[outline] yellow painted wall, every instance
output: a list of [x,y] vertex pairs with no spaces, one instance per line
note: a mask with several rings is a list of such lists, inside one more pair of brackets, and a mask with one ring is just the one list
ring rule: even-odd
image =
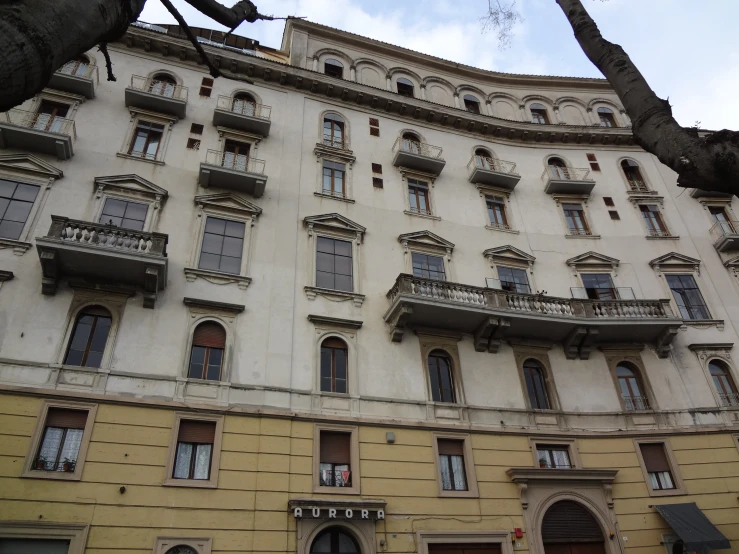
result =
[[[313,422],[305,420],[272,418],[264,416],[226,415],[218,488],[214,490],[162,486],[173,419],[172,409],[100,403],[81,482],[19,478],[43,400],[39,397],[2,394],[0,398],[0,520],[90,523],[87,554],[151,554],[156,536],[213,537],[213,552],[295,552],[295,522],[287,506],[289,498],[312,498],[312,460]],[[527,436],[476,433],[471,437],[480,498],[438,498],[431,430],[360,425],[360,467],[362,498],[387,500],[386,519],[377,523],[378,538],[387,540],[386,553],[415,552],[415,533],[420,530],[508,530],[525,525],[518,490],[505,473],[508,468],[534,465]],[[739,452],[731,434],[704,435],[688,434],[669,437],[689,496],[650,498],[631,438],[578,438],[578,447],[584,468],[615,468],[619,470],[613,492],[616,512],[628,552],[635,554],[663,554],[659,535],[670,530],[649,504],[694,500],[730,540],[739,541]],[[386,443],[385,432],[395,431],[396,444]],[[515,553],[528,553],[526,539]]]

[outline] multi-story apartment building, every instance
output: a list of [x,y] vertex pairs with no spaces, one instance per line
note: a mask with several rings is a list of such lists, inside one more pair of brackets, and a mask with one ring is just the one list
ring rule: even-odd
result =
[[217,65],[237,78],[211,78],[178,27],[136,24],[110,50],[117,82],[99,77],[100,55],[93,51],[59,69],[43,92],[0,119],[0,552],[90,554],[329,553],[508,554],[653,554],[728,548],[739,539],[739,407],[733,351],[739,319],[739,235],[731,197],[677,189],[673,173],[634,144],[627,115],[605,80],[501,74],[468,67],[302,20],[288,20],[280,50],[198,29],[204,47]]

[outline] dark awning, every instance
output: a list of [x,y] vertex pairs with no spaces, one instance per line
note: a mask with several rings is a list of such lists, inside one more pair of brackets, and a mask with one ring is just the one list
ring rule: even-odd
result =
[[684,551],[706,552],[711,549],[726,549],[731,547],[730,542],[710,521],[698,507],[695,503],[684,503],[680,504],[666,504],[654,506],[661,515],[684,542]]

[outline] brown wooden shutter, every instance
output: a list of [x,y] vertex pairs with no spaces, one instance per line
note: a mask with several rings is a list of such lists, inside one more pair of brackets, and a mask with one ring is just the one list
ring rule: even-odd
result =
[[342,340],[338,338],[334,337],[329,337],[322,342],[321,346],[323,347],[330,348],[347,349],[346,343]]
[[194,333],[193,340],[193,346],[201,346],[215,348],[225,348],[226,333],[222,326],[214,322],[204,322],[197,326]]
[[438,543],[428,543],[428,552],[431,554],[500,554],[502,550],[500,543],[485,543],[481,544],[469,543],[458,544]]
[[50,408],[47,413],[46,424],[47,427],[52,427],[76,429],[83,429],[85,428],[88,416],[88,411],[84,410],[76,410],[57,408]]
[[543,543],[572,542],[603,542],[604,538],[599,524],[588,510],[576,502],[564,500],[556,503],[548,510],[543,519],[541,531]]
[[650,444],[641,444],[640,447],[643,460],[648,472],[658,472],[671,471],[671,469],[665,453],[664,444],[660,443],[652,443]]
[[446,455],[455,455],[464,456],[464,441],[460,440],[440,439],[438,441],[438,450],[439,454]]
[[178,442],[182,442],[204,444],[213,444],[215,439],[216,423],[211,422],[188,420],[181,420],[178,435]]
[[320,436],[320,463],[346,464],[350,465],[351,461],[350,447],[351,441],[351,434],[339,432],[321,431]]

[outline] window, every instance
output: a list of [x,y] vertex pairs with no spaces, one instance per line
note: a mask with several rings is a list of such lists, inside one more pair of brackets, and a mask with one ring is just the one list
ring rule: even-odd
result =
[[588,161],[592,170],[595,171],[600,171],[600,167],[597,161],[595,154],[589,153],[588,152],[587,157]]
[[432,400],[436,402],[442,402],[455,403],[455,396],[452,363],[451,357],[445,352],[441,350],[433,350],[428,357],[428,365]]
[[171,98],[175,96],[175,92],[177,85],[175,79],[168,75],[164,74],[159,74],[154,76],[149,85],[149,92],[159,95]]
[[613,210],[609,210],[608,212],[611,220],[620,220],[620,215],[619,215],[618,211]]
[[317,242],[316,277],[316,287],[351,292],[353,288],[353,275],[352,244],[348,241],[319,236]]
[[550,409],[550,402],[549,402],[543,368],[539,362],[533,359],[527,359],[523,365],[523,371],[530,407],[533,409]]
[[336,527],[330,527],[319,534],[312,543],[310,550],[311,554],[325,553],[340,554],[353,554],[361,552],[354,538],[349,534]]
[[256,112],[256,106],[257,104],[255,100],[250,94],[244,93],[238,93],[232,98],[231,109],[232,112],[244,115],[254,116]]
[[640,443],[639,447],[645,468],[648,475],[649,483],[650,488],[654,491],[677,489],[676,487],[668,458],[665,452],[665,445],[662,443]]
[[486,195],[485,197],[489,220],[490,220],[490,226],[501,229],[509,229],[506,213],[505,198],[498,196]]
[[337,148],[345,148],[344,137],[345,124],[343,118],[336,114],[327,114],[324,116],[323,131],[323,144],[329,146]]
[[206,539],[198,539],[168,537],[164,538],[157,538],[154,550],[154,554],[211,554],[212,541],[210,538]]
[[100,306],[88,306],[81,311],[76,320],[63,364],[65,365],[100,368],[112,321],[111,312]]
[[468,490],[466,479],[465,463],[464,458],[464,441],[460,440],[438,439],[438,452],[441,477],[442,489],[446,491],[464,491]]
[[64,125],[66,116],[69,110],[70,105],[43,99],[39,106],[33,128],[39,130],[53,132],[60,132]]
[[189,378],[219,381],[221,380],[223,362],[226,339],[226,330],[219,324],[212,321],[206,321],[196,326],[193,336],[188,374]]
[[199,150],[201,142],[200,139],[190,138],[187,139],[186,148],[188,149],[195,150]]
[[665,276],[679,310],[683,319],[690,320],[710,319],[710,315],[704,300],[696,282],[692,275],[682,274],[665,275]]
[[564,180],[570,180],[570,175],[566,163],[562,159],[555,157],[551,157],[547,162],[550,178]]
[[134,156],[156,161],[160,145],[162,141],[164,126],[159,124],[142,120],[138,122],[129,149],[128,154]]
[[383,182],[383,178],[378,176],[382,175],[382,165],[375,163],[371,163],[373,175],[372,181],[375,188],[383,188],[384,184]]
[[481,113],[479,100],[475,97],[471,95],[465,95],[463,99],[465,108],[469,112],[479,114]]
[[247,171],[251,144],[226,139],[225,143],[221,167],[243,171]]
[[344,394],[348,392],[347,385],[348,348],[344,341],[335,337],[329,337],[324,340],[321,345],[320,366],[321,392],[331,392]]
[[352,487],[351,459],[351,434],[346,432],[320,431],[320,457],[319,482],[321,487]]
[[724,363],[717,360],[713,360],[709,362],[709,371],[716,389],[720,397],[721,405],[726,407],[739,406],[739,395],[737,395],[737,390],[728,368]]
[[661,214],[657,205],[640,205],[639,208],[645,222],[649,236],[662,237],[670,236]]
[[241,270],[246,223],[228,220],[211,216],[207,216],[198,266],[201,269],[217,271],[226,273],[239,274]]
[[587,298],[595,300],[613,300],[618,299],[618,294],[615,288],[610,274],[581,274],[581,277]]
[[0,179],[0,237],[16,240],[20,238],[25,225],[40,190],[39,186],[13,182],[8,180]]
[[628,183],[630,190],[636,192],[647,192],[649,189],[641,173],[639,166],[636,162],[627,159],[621,162],[621,166]]
[[529,294],[531,292],[528,279],[528,275],[526,271],[522,269],[498,266],[498,273],[501,290],[512,292]]
[[420,138],[416,135],[412,133],[404,133],[402,136],[401,146],[403,150],[415,154],[422,154],[423,150]]
[[545,106],[539,103],[534,103],[530,105],[530,110],[532,118],[532,122],[538,124],[549,124],[549,120],[546,108]]
[[210,97],[212,92],[212,88],[215,81],[211,78],[203,77],[201,83],[199,95],[202,97]]
[[604,203],[606,206],[610,207],[614,207],[615,205],[612,197],[603,197]]
[[587,236],[592,235],[586,219],[583,205],[578,203],[563,203],[562,206],[566,222],[568,226],[569,235],[582,235]]
[[624,403],[624,408],[628,411],[633,411],[646,410],[650,409],[648,398],[644,393],[644,389],[641,383],[638,371],[627,363],[619,363],[616,368],[616,375],[622,399]]
[[569,448],[565,445],[546,445],[536,444],[537,463],[539,468],[568,469],[574,467],[570,459]]
[[64,64],[58,71],[60,73],[80,77],[85,77],[89,66],[90,66],[89,60],[83,55]]
[[446,277],[443,257],[416,252],[412,252],[412,263],[413,275],[420,278],[441,281],[445,281]]
[[327,59],[324,63],[324,74],[341,79],[343,78],[343,64],[339,61],[335,59]]
[[373,136],[380,137],[379,119],[375,118],[369,118],[370,131],[370,135]]
[[204,127],[202,124],[192,123],[191,126],[190,133],[193,134],[201,135],[203,133]]
[[103,224],[137,230],[143,230],[148,210],[148,205],[141,203],[110,198],[106,198],[100,218],[99,222]]
[[169,455],[164,486],[184,486],[204,488],[216,488],[220,464],[220,456],[224,416],[199,415],[194,418],[192,414],[182,413],[176,413],[170,442]]
[[406,78],[398,78],[396,83],[397,89],[397,93],[402,96],[413,98],[414,96],[414,86],[412,82]]
[[725,207],[721,206],[708,206],[709,211],[715,223],[714,227],[718,229],[721,235],[737,234],[736,227],[736,222],[730,218]]
[[611,109],[604,107],[599,107],[597,111],[600,121],[600,125],[603,127],[617,127],[614,115]]
[[428,183],[409,178],[408,179],[409,208],[411,212],[427,215],[431,215],[431,209],[429,199],[429,190]]
[[346,197],[345,188],[345,178],[346,168],[345,164],[327,160],[323,160],[323,167],[322,193],[333,196]]
[[490,152],[484,149],[477,149],[475,152],[475,160],[476,166],[488,170],[497,170],[497,166],[495,160]]

